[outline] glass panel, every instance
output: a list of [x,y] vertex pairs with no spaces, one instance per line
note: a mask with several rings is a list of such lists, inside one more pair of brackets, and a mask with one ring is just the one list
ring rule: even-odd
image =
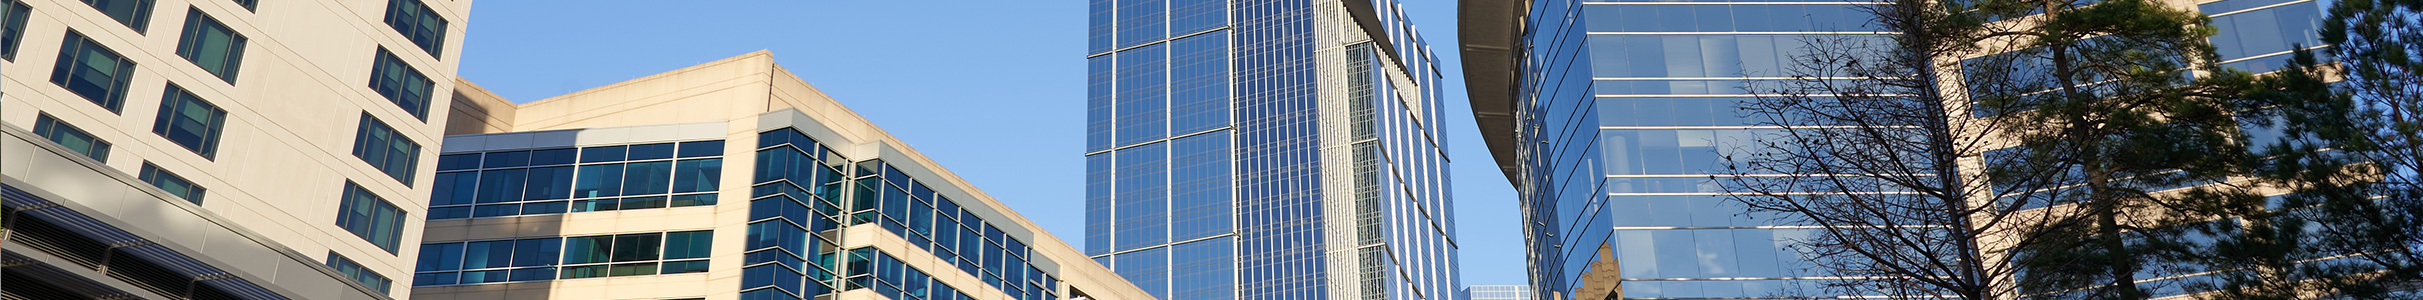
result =
[[674,184],[672,192],[678,193],[689,192],[713,191],[718,189],[722,172],[721,167],[723,162],[719,159],[701,159],[697,160],[681,160],[674,172]]
[[658,259],[664,240],[663,234],[657,233],[647,233],[645,234],[626,234],[614,236],[612,254],[613,260],[618,262],[651,260]]
[[625,177],[622,191],[627,195],[665,194],[671,183],[672,166],[674,162],[666,161],[658,161],[656,162],[634,163],[626,164]]
[[573,196],[579,198],[602,197],[608,197],[621,195],[623,183],[624,164],[604,164],[602,165],[587,165],[579,167]]

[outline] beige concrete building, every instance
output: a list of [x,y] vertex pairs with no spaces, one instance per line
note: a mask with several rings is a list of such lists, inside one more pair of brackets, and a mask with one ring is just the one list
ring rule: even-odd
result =
[[407,281],[430,189],[426,178],[447,114],[436,91],[451,90],[455,72],[469,0],[262,1],[251,0],[0,0],[0,125],[0,189],[6,197],[5,281],[0,299],[407,299]]
[[456,299],[1151,299],[1144,292],[795,76],[762,51],[518,105],[465,82],[459,82],[434,183],[435,190],[414,289],[416,296]]

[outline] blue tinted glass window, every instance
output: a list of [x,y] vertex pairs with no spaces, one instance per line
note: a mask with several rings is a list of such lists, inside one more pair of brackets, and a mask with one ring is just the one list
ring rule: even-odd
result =
[[1165,57],[1165,44],[1157,44],[1141,48],[1122,51],[1117,54],[1118,65],[1116,86],[1118,90],[1113,110],[1116,115],[1114,122],[1115,145],[1125,145],[1149,141],[1165,137],[1168,132],[1166,121],[1168,98]]
[[21,1],[11,0],[0,4],[0,58],[13,61],[19,45],[22,40],[24,31],[28,17],[32,12],[31,7]]
[[581,158],[580,161],[584,163],[621,161],[625,159],[627,150],[627,146],[608,146],[604,147],[594,147],[582,148]]
[[539,150],[531,151],[529,157],[529,165],[538,166],[569,164],[576,161],[578,149],[570,148],[558,149]]
[[1113,55],[1104,55],[1088,59],[1088,94],[1086,135],[1087,143],[1087,151],[1097,151],[1106,150],[1112,147],[1113,101]]
[[[368,87],[389,100],[404,111],[421,120],[426,120],[428,109],[435,83],[404,60],[396,56],[381,46],[376,54],[372,75]],[[398,0],[402,1],[417,1],[415,0]]]
[[106,162],[111,147],[110,143],[100,140],[91,134],[53,118],[47,114],[39,114],[36,123],[33,133],[43,137],[64,147],[73,152],[84,155],[96,161]]
[[390,0],[383,21],[401,35],[433,57],[439,57],[443,48],[448,21],[435,10],[419,0]]
[[178,55],[227,82],[233,83],[242,58],[245,45],[247,41],[245,37],[217,20],[205,14],[197,8],[189,9],[188,15],[177,50]]
[[400,246],[400,239],[405,216],[402,209],[348,180],[345,184],[344,194],[341,199],[339,215],[336,221],[338,226],[372,244],[393,254]]
[[1230,118],[1229,72],[1228,31],[1217,31],[1173,41],[1170,45],[1170,118],[1170,134],[1185,134],[1227,126]]
[[73,30],[68,30],[49,81],[113,112],[120,112],[135,65],[132,61]]
[[[153,127],[152,132],[206,158],[214,158],[222,131],[227,122],[225,110],[172,83],[165,88],[163,101]],[[368,150],[378,152],[366,158],[385,158],[368,161],[404,183],[410,184],[409,170],[399,170],[394,168],[409,169],[413,152],[397,152],[402,151],[417,151],[418,145],[399,135],[394,134],[391,128],[387,128],[388,133],[378,146]],[[383,128],[384,124],[366,118],[363,129],[372,129],[373,124]],[[357,146],[356,156],[362,156],[364,148]]]
[[722,159],[695,159],[680,161],[674,171],[674,179],[673,193],[713,191],[719,187],[722,173]]
[[457,154],[441,156],[438,161],[438,171],[464,170],[480,168],[480,159],[482,154]]
[[574,197],[584,198],[597,197],[608,197],[622,195],[624,164],[603,164],[601,165],[585,165],[579,167],[574,188]]
[[674,156],[676,149],[675,143],[660,143],[658,144],[651,144],[635,145],[629,146],[629,160],[642,160],[670,158]]
[[1226,0],[1169,0],[1170,32],[1174,35],[1183,35],[1226,26],[1228,14]]
[[526,166],[530,164],[530,151],[509,151],[507,152],[494,152],[488,153],[484,159],[483,167],[489,168],[512,167]]
[[1117,0],[1117,47],[1126,47],[1160,40],[1167,36],[1164,17],[1167,8],[1164,2],[1160,0]]
[[667,161],[658,161],[656,162],[635,163],[625,164],[626,168],[624,175],[623,190],[625,195],[663,194],[668,191],[671,180],[672,166],[673,162]]
[[434,185],[431,205],[453,205],[474,203],[477,192],[476,188],[480,177],[477,172],[450,172],[446,173],[438,173],[435,177],[436,184]]
[[679,144],[679,156],[684,158],[695,157],[720,156],[723,151],[724,141],[718,140],[716,141],[684,142]]
[[1174,140],[1171,162],[1172,196],[1171,219],[1173,236],[1169,240],[1186,240],[1215,235],[1232,231],[1231,173],[1230,131],[1221,131]]
[[[1113,203],[1116,216],[1114,223],[1115,232],[1113,239],[1119,250],[1139,248],[1165,243],[1168,239],[1167,222],[1168,205],[1167,190],[1168,172],[1166,144],[1152,144],[1116,151],[1118,168]],[[986,231],[988,238],[999,239],[990,229]]]
[[476,203],[495,203],[521,201],[525,193],[524,189],[526,182],[527,169],[508,169],[504,170],[496,170],[480,171],[479,189],[476,198]]
[[567,166],[554,167],[529,168],[526,174],[527,180],[524,189],[524,199],[531,200],[565,199],[570,196],[575,167]]

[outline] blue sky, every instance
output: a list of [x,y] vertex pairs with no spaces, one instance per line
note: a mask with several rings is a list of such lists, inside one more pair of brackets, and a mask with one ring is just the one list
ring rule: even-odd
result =
[[[1084,1],[750,1],[728,0],[652,1],[623,0],[571,1],[489,0],[474,2],[459,75],[520,103],[764,49],[772,51],[778,63],[1073,245],[1082,246],[1085,5]],[[1468,284],[1523,284],[1524,264],[1514,190],[1497,171],[1472,124],[1454,44],[1454,0],[1404,0],[1407,11],[1438,54],[1444,71],[1451,159],[1464,281]]]

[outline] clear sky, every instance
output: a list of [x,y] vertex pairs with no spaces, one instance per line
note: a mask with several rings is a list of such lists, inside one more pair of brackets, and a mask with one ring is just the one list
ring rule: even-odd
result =
[[[1083,166],[1085,2],[1081,0],[1033,1],[797,1],[481,0],[474,3],[459,74],[513,101],[526,102],[764,49],[771,50],[778,63],[1074,246],[1083,246]],[[1468,284],[1525,284],[1516,196],[1481,143],[1467,107],[1454,38],[1454,0],[1403,0],[1407,10],[1443,64],[1451,157],[1463,279]]]

